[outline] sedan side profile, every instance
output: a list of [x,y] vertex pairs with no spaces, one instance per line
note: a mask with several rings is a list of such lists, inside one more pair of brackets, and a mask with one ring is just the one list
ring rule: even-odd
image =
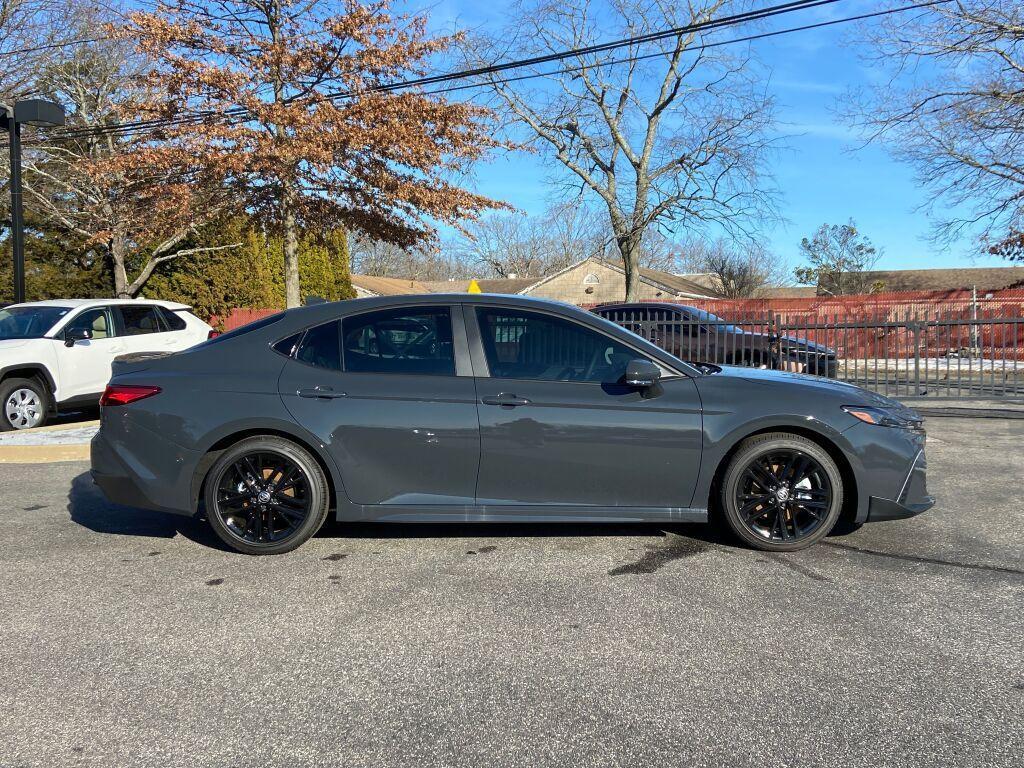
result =
[[337,521],[599,521],[704,522],[719,513],[741,541],[763,550],[790,551],[814,544],[843,519],[852,524],[909,517],[933,506],[925,484],[924,430],[913,410],[866,390],[822,378],[769,370],[687,363],[612,322],[568,305],[520,297],[459,294],[373,298],[303,307],[274,315],[174,355],[138,355],[117,361],[101,405],[101,427],[92,444],[92,476],[110,500],[127,505],[191,515],[202,511],[222,541],[242,553],[273,554],[293,550],[316,532],[330,513]]

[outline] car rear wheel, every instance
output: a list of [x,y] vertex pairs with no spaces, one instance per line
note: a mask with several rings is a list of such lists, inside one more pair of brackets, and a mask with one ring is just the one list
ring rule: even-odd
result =
[[48,389],[35,379],[9,378],[0,383],[0,402],[2,406],[0,413],[0,431],[8,431],[25,429],[42,426],[46,422],[50,399]]
[[295,549],[317,532],[327,516],[329,501],[327,480],[318,462],[302,447],[286,439],[274,436],[246,438],[225,451],[212,466],[205,484],[204,498],[207,516],[215,532],[227,545],[240,552],[256,555],[281,554]]
[[725,519],[736,536],[749,545],[765,551],[794,551],[811,546],[829,533],[842,513],[843,485],[841,474],[834,460],[822,447],[808,438],[788,433],[768,433],[749,438],[742,443],[727,468],[721,486],[721,503]]

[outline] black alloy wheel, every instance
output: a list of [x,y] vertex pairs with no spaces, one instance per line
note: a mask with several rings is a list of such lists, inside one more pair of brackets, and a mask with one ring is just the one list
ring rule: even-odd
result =
[[726,518],[734,532],[747,543],[764,550],[791,551],[809,546],[824,537],[834,526],[841,512],[843,492],[841,476],[835,462],[823,448],[809,439],[797,435],[774,433],[748,439],[738,450],[725,475],[722,503]]
[[212,526],[223,541],[236,550],[250,554],[276,554],[294,549],[314,534],[326,518],[327,506],[326,480],[319,465],[303,448],[283,438],[269,437],[251,438],[235,445],[221,456],[208,475],[205,497],[207,516]]

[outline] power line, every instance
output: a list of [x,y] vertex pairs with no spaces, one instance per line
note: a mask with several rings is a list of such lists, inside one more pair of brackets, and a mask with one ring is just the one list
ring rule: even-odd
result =
[[[369,87],[360,93],[378,93],[488,75],[560,60],[613,50],[628,46],[650,43],[694,32],[714,30],[787,13],[833,4],[842,0],[793,0],[782,4],[634,36],[518,60]],[[222,111],[210,110],[193,111],[182,116],[135,121],[114,126],[59,132],[54,137],[71,138],[110,133],[125,133],[190,124],[212,118],[222,120],[237,117],[252,117],[248,108],[234,107]],[[348,90],[327,93],[317,97],[314,101],[330,101],[353,96],[360,92]],[[285,103],[294,103],[295,99],[288,99]]]
[[[604,51],[650,41],[684,34],[688,31],[733,26],[749,21],[834,3],[840,0],[800,0],[751,12],[644,35],[531,58],[471,69],[384,84],[366,89],[364,93],[389,92],[407,88],[472,78],[586,54],[594,50]],[[181,116],[55,133],[52,138],[73,138],[114,133],[126,135],[140,131],[188,125],[213,117],[230,123],[243,121],[252,116],[248,109],[234,108],[219,112],[209,110],[199,111]],[[701,44],[693,47],[693,52],[811,30],[945,4],[953,0],[929,0],[919,3],[724,40]],[[616,65],[666,56],[665,50],[652,53],[557,69],[482,82],[469,83],[424,91],[425,96],[554,76],[590,68]],[[320,95],[312,103],[351,97],[359,92],[341,91]]]

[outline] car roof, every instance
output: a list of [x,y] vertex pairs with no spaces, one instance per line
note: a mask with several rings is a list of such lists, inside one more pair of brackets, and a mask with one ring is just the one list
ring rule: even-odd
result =
[[118,299],[108,298],[92,299],[71,298],[67,299],[54,299],[8,305],[7,308],[14,307],[32,306],[77,308],[91,306],[135,304],[155,305],[174,310],[183,310],[190,309],[189,305],[168,301],[148,299]]

